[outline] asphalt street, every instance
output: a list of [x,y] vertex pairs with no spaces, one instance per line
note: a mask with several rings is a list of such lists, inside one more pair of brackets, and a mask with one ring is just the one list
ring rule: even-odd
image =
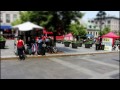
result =
[[58,57],[46,58],[26,59],[25,61],[13,60],[2,60],[1,63],[1,78],[4,79],[120,79],[119,74],[119,64],[120,62],[119,57],[119,53],[110,53],[108,54],[100,54],[86,55],[74,56]]

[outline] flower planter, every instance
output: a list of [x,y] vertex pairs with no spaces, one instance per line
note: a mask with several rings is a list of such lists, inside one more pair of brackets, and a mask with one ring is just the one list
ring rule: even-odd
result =
[[105,46],[106,45],[101,45],[101,50],[104,50]]
[[92,44],[90,44],[90,47],[92,47]]
[[104,50],[105,46],[106,45],[101,45],[100,47],[100,44],[96,44],[96,50]]
[[65,47],[69,47],[69,46],[71,42],[64,42]]
[[96,44],[96,50],[100,50],[100,44]]
[[85,48],[90,48],[92,46],[89,44],[85,44]]
[[72,48],[73,48],[77,49],[78,45],[78,43],[72,43]]
[[0,41],[0,49],[4,49],[5,47],[5,45],[6,41]]

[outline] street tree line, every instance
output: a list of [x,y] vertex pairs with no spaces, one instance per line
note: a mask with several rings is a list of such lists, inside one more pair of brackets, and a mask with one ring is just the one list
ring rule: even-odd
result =
[[[24,22],[29,21],[41,26],[45,27],[48,31],[56,32],[59,31],[62,33],[67,33],[71,32],[75,35],[80,35],[78,34],[84,33],[85,36],[86,32],[86,31],[83,25],[81,25],[79,21],[84,15],[84,13],[82,13],[79,11],[28,11],[24,12],[20,12],[20,19],[18,19],[12,23],[13,26],[19,24],[23,23]],[[74,24],[70,22],[74,21]]]
[[[41,26],[45,27],[48,31],[52,31],[55,35],[56,32],[61,32],[63,34],[68,33],[72,32],[71,33],[76,36],[77,35],[81,36],[85,36],[87,33],[87,28],[79,22],[80,18],[81,20],[84,15],[85,14],[79,11],[23,11],[25,12],[20,12],[20,18],[13,22],[12,24],[13,26],[19,24],[23,23],[24,22],[29,21]],[[102,35],[108,33],[110,31],[109,27],[104,28],[101,33]],[[70,23],[73,21],[74,21],[74,23]]]

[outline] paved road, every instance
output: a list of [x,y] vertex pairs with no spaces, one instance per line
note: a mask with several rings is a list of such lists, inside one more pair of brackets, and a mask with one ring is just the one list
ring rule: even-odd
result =
[[119,58],[119,54],[117,53],[113,53],[111,54],[99,54],[91,55],[73,56],[66,57],[48,58],[30,59],[25,61],[11,60],[5,60],[1,61],[1,78],[4,79],[119,79],[119,62],[120,62]]

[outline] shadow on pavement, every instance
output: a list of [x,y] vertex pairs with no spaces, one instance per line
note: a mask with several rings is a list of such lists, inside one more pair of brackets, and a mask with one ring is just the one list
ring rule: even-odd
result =
[[68,47],[58,47],[57,46],[58,50],[65,52],[76,52],[76,50],[72,50]]
[[120,62],[120,60],[114,59],[113,60]]

